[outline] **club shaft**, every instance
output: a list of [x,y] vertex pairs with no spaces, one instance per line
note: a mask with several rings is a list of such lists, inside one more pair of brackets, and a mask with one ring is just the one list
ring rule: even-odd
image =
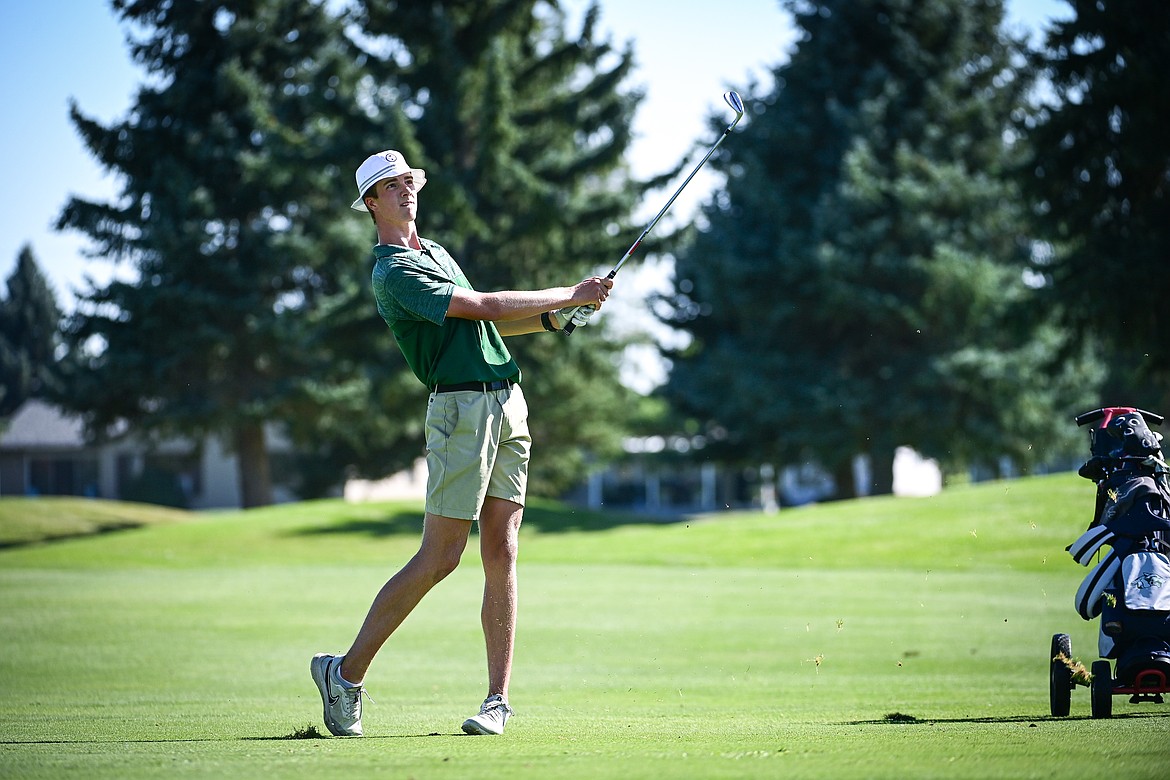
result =
[[726,128],[723,133],[677,189],[666,203],[609,273],[608,278],[613,279],[626,261],[632,256],[643,241],[667,212],[680,194],[714,153],[723,141],[729,134],[739,120],[738,116],[735,121]]
[[[723,96],[736,112],[735,119],[728,125],[715,143],[707,152],[640,235],[608,274],[606,278],[613,279],[624,264],[635,252],[646,237],[666,213],[681,193],[742,118],[744,114],[742,102],[737,94],[732,91]],[[565,335],[571,334],[576,327],[574,323],[570,322],[562,329]]]

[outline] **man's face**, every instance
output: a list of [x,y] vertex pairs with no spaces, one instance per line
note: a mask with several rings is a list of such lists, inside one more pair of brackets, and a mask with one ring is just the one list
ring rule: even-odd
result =
[[389,222],[413,222],[417,215],[417,191],[413,174],[408,173],[400,176],[380,180],[374,187],[374,197],[366,200],[367,206],[378,217]]

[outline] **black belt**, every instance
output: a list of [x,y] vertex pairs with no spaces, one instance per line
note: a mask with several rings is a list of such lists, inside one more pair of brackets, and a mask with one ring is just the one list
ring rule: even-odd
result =
[[465,391],[490,392],[511,388],[515,383],[508,379],[504,379],[491,382],[470,382],[451,384],[439,384],[435,386],[433,392],[438,393]]

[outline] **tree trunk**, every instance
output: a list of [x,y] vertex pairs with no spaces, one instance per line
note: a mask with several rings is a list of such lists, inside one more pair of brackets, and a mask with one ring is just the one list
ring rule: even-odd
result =
[[893,449],[880,448],[869,453],[871,470],[869,495],[888,495],[893,493],[893,473],[894,453]]
[[853,458],[846,458],[833,465],[832,474],[836,488],[835,498],[839,500],[857,498],[856,481],[854,475]]
[[270,505],[273,501],[271,479],[265,433],[262,423],[242,421],[235,431],[235,447],[238,459],[238,471],[242,508],[250,508]]

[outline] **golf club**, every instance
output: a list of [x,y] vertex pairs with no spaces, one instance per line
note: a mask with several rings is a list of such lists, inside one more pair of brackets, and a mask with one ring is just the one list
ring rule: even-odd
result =
[[[606,278],[613,279],[624,264],[634,253],[642,242],[664,215],[682,191],[708,160],[745,114],[743,102],[736,91],[729,91],[723,94],[724,101],[730,106],[735,113],[735,118],[725,129],[716,142],[707,152],[637,239],[609,273]],[[563,329],[564,335],[570,335],[576,327],[574,323],[570,322]]]

